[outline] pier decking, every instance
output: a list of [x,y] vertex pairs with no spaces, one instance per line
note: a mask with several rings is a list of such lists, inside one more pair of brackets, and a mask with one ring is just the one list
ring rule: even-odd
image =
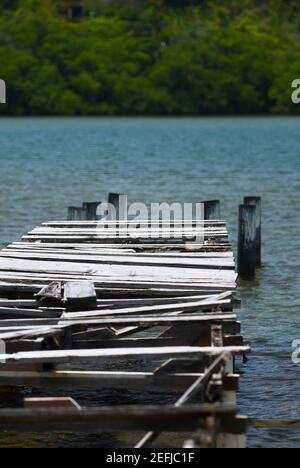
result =
[[[182,222],[174,222],[170,233],[161,222],[156,224],[157,238],[147,237],[148,221],[143,222],[138,230],[131,228],[131,222],[119,222],[116,230],[113,225],[100,228],[95,218],[81,221],[58,221],[44,223],[0,252],[0,340],[5,343],[6,351],[0,357],[0,386],[31,387],[53,394],[52,398],[25,399],[24,408],[0,409],[0,430],[27,431],[149,431],[135,446],[144,447],[155,441],[161,432],[193,432],[191,440],[185,443],[185,447],[245,447],[246,418],[239,416],[235,393],[238,389],[239,375],[234,373],[235,355],[245,356],[249,349],[244,343],[235,311],[241,304],[235,295],[237,276],[226,224],[223,220],[205,220],[202,227],[185,227]],[[106,406],[82,408],[68,397],[62,400],[55,397],[55,392],[60,388],[81,389],[121,388],[157,392],[157,403],[150,406]],[[170,394],[174,400],[174,405],[161,405],[159,394]],[[201,244],[190,241],[192,234],[204,240]],[[133,363],[129,372],[124,365],[124,361]]]

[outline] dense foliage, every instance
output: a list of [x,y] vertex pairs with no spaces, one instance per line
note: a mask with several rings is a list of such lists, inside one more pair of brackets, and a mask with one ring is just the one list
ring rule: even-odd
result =
[[208,114],[295,113],[300,111],[300,107],[291,103],[291,82],[300,76],[300,0],[294,0],[171,0],[84,0],[83,16],[72,22],[67,14],[68,0],[0,0],[0,77],[7,82],[8,104],[0,108],[1,114],[20,115],[195,115]]

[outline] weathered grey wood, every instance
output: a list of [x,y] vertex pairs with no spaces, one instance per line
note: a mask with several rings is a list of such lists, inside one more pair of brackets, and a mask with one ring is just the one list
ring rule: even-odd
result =
[[[161,266],[117,265],[93,264],[72,262],[72,261],[66,263],[61,261],[52,262],[50,261],[7,258],[1,257],[0,262],[0,270],[19,272],[25,271],[30,272],[36,272],[47,271],[50,273],[67,273],[71,271],[83,275],[88,275],[118,277],[138,277],[141,279],[147,279],[154,278],[166,281],[178,281],[182,279],[200,281],[200,280],[213,281],[226,281],[236,282],[237,276],[234,271],[228,270],[221,270],[198,268],[177,268],[170,266]],[[254,207],[247,207],[251,209]]]
[[94,247],[92,246],[121,249],[135,249],[152,251],[159,250],[170,251],[207,252],[226,252],[231,251],[231,244],[225,241],[219,242],[216,241],[203,244],[186,242],[184,239],[180,240],[173,240],[162,242],[161,238],[155,242],[152,238],[151,240],[143,239],[128,239],[122,240],[121,238],[108,240],[98,239],[94,237],[72,237],[39,235],[26,235],[22,237],[23,241],[34,244],[41,243],[45,244],[54,243],[52,244],[64,243],[68,245],[75,245],[84,243],[89,245],[89,247]]
[[45,287],[44,287],[34,296],[36,297],[40,300],[48,299],[60,301],[62,300],[62,283],[60,282],[51,282],[50,284]]
[[[168,221],[151,219],[145,219],[139,222],[141,225],[156,226],[163,226],[167,225],[172,227],[176,226],[180,226],[182,227],[186,225],[194,227],[198,225],[199,221],[194,219],[172,220]],[[95,227],[98,223],[95,221],[65,221],[57,221],[43,222],[41,226],[52,227]],[[127,219],[124,224],[124,220],[120,220],[112,221],[106,220],[105,225],[111,226],[128,225],[126,226],[134,225],[138,224],[136,220]],[[203,220],[203,226],[211,226],[226,227],[226,220],[210,220],[206,219],[208,220]]]
[[207,220],[217,220],[221,219],[221,205],[219,200],[212,200],[203,202],[204,204],[204,219]]
[[56,253],[59,254],[63,252],[71,254],[73,253],[77,255],[98,255],[110,257],[118,257],[137,256],[141,258],[150,259],[154,258],[163,259],[169,258],[190,259],[221,259],[229,261],[233,261],[234,257],[232,252],[181,252],[163,251],[150,252],[131,249],[115,249],[107,248],[104,244],[101,248],[93,244],[56,244],[52,243],[48,244],[44,243],[31,243],[22,242],[18,243],[13,243],[7,246],[2,252],[15,252],[13,253],[24,252]]
[[[195,295],[203,293],[208,294],[212,291],[212,294],[217,294],[221,291],[232,291],[236,289],[236,282],[224,280],[221,282],[204,278],[200,280],[188,278],[175,279],[169,278],[158,278],[158,279],[146,277],[120,277],[116,276],[108,279],[97,274],[93,274],[93,270],[90,269],[84,276],[85,279],[94,282],[96,288],[100,289],[111,289],[115,288],[127,290],[131,288],[136,289],[152,289],[164,290],[174,289],[180,296],[180,291],[192,291],[191,294]],[[20,282],[20,285],[31,284],[39,284],[40,288],[54,281],[62,282],[70,281],[81,280],[83,275],[79,272],[74,272],[71,270],[59,272],[50,271],[45,273],[38,271],[34,271],[18,270],[20,271],[1,270],[1,260],[0,263],[0,278],[1,284]]]
[[89,281],[76,281],[71,282],[66,282],[64,285],[64,293],[63,300],[66,305],[67,309],[74,310],[81,310],[86,309],[93,308],[97,307],[97,298],[95,288],[93,282]]
[[217,309],[223,306],[231,304],[231,293],[225,293],[218,296],[213,296],[207,299],[201,300],[197,302],[190,303],[186,302],[185,303],[160,305],[128,308],[107,310],[84,311],[72,313],[71,312],[67,314],[68,318],[81,318],[114,315],[121,315],[125,314],[129,315],[138,314],[142,315],[148,313],[169,312],[182,311],[187,312],[204,310]]
[[124,233],[136,233],[141,234],[136,237],[142,237],[142,234],[150,232],[157,233],[176,233],[180,234],[185,233],[189,235],[200,233],[204,233],[208,235],[228,235],[228,231],[226,227],[222,226],[212,226],[204,225],[200,220],[194,227],[187,224],[182,226],[178,225],[171,226],[167,224],[161,226],[149,224],[150,225],[124,223],[117,226],[108,224],[104,221],[98,221],[98,223],[90,227],[84,225],[77,227],[76,225],[65,227],[53,227],[42,225],[35,228],[28,233],[32,234],[51,234],[55,235],[57,234],[72,235],[77,234],[82,235],[104,233],[111,234],[114,236]]
[[116,220],[122,221],[127,220],[127,216],[128,196],[125,194],[109,193],[108,198],[108,203],[113,205],[115,207],[116,211]]
[[260,267],[262,263],[262,198],[260,197],[255,197],[251,196],[253,197],[245,197],[244,202],[245,205],[251,205],[256,207],[256,265]]
[[48,309],[46,313],[43,309],[34,309],[26,308],[24,309],[20,308],[4,307],[0,307],[0,320],[7,319],[14,317],[24,318],[42,318],[46,317],[51,318],[58,318],[62,316],[62,310],[57,309]]
[[171,228],[167,226],[163,227],[142,227],[138,228],[134,225],[122,228],[111,227],[107,227],[99,221],[98,226],[91,228],[53,228],[45,226],[41,226],[34,229],[27,234],[33,237],[44,236],[55,237],[62,236],[69,240],[77,237],[82,240],[88,238],[98,240],[99,243],[110,240],[125,240],[136,239],[153,241],[154,243],[160,240],[166,243],[173,239],[177,242],[187,239],[199,236],[209,239],[211,238],[228,240],[228,232],[226,228],[220,227],[206,227],[196,226],[195,228],[189,227],[177,227]]
[[110,348],[99,350],[62,350],[35,352],[27,352],[21,353],[0,355],[0,361],[10,363],[10,362],[29,363],[65,363],[75,361],[98,358],[98,360],[103,359],[138,359],[149,359],[158,358],[162,360],[170,357],[191,356],[219,356],[225,352],[233,354],[240,354],[249,352],[250,348],[248,346],[238,347],[228,347],[224,348],[218,347],[204,347],[182,346],[170,347],[163,348],[155,347],[149,348],[121,349],[110,349]]
[[[210,298],[213,295],[205,294],[195,296],[193,295],[188,296],[172,297],[135,298],[123,299],[100,299],[97,301],[98,305],[104,306],[108,303],[109,308],[119,308],[133,306],[148,306],[146,305],[155,306],[153,305],[175,304],[188,302],[190,303],[194,302],[198,302],[202,300]],[[232,303],[234,303],[234,308],[240,308],[240,301],[232,297]],[[1,300],[0,301],[0,305],[2,305]]]
[[38,337],[38,338],[56,334],[62,331],[64,327],[54,328],[50,326],[46,327],[38,327],[27,330],[22,330],[21,328],[14,331],[7,331],[3,332],[1,329],[0,334],[0,339],[4,341],[12,340],[18,338],[22,339]]
[[248,205],[240,205],[239,210],[239,223],[238,246],[238,272],[240,276],[246,278],[251,279],[255,277],[256,263],[256,206]]
[[38,260],[52,261],[52,260],[68,262],[89,263],[116,265],[135,265],[139,266],[143,265],[148,266],[155,266],[159,265],[164,266],[170,266],[180,268],[197,268],[234,270],[235,266],[233,259],[223,259],[209,258],[205,259],[199,258],[175,258],[153,257],[149,258],[141,256],[105,256],[94,254],[83,254],[63,252],[59,253],[43,252],[38,251],[36,252],[18,251],[14,252],[10,250],[3,250],[0,254],[0,263],[2,258],[8,258]]
[[80,221],[86,219],[86,214],[85,210],[81,207],[69,207],[68,210],[68,220],[71,221]]
[[[110,299],[114,298],[121,299],[128,298],[137,299],[146,298],[167,298],[197,296],[205,296],[215,294],[219,294],[226,291],[232,291],[236,286],[232,284],[224,285],[197,284],[193,286],[186,284],[154,284],[146,283],[134,284],[123,284],[119,282],[108,284],[104,281],[95,280],[95,278],[91,278],[94,282],[98,297]],[[34,280],[29,277],[20,277],[8,279],[4,282],[0,277],[0,294],[5,297],[13,298],[17,299],[23,297],[27,299],[37,293],[46,285],[50,283],[55,279],[59,279],[60,281],[77,280],[77,276],[64,278],[55,276],[51,278],[45,279],[38,278]],[[235,302],[232,306],[236,307]]]
[[224,314],[213,313],[208,314],[202,314],[182,315],[176,316],[171,314],[151,316],[143,316],[121,317],[114,317],[79,319],[68,319],[68,315],[63,319],[52,318],[36,319],[0,320],[0,329],[8,327],[12,327],[16,328],[29,326],[30,327],[50,325],[68,326],[79,324],[83,325],[112,326],[146,326],[171,326],[177,323],[200,323],[205,324],[220,323],[224,321],[235,322],[237,318],[236,314],[222,313]]
[[99,205],[101,205],[101,202],[86,202],[84,203],[83,204],[83,209],[86,215],[86,220],[89,221],[97,220],[97,210]]

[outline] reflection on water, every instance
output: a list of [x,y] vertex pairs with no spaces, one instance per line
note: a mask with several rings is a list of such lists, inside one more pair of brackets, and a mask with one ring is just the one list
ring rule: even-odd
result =
[[[152,202],[157,201],[177,201],[196,202],[202,199],[221,198],[224,217],[229,220],[233,242],[236,238],[237,207],[244,195],[259,195],[263,196],[264,264],[254,283],[241,282],[240,289],[244,305],[240,313],[244,334],[251,343],[254,352],[246,365],[239,365],[243,375],[240,396],[241,412],[255,418],[300,418],[298,378],[300,367],[291,362],[292,340],[300,338],[299,321],[300,302],[298,293],[300,276],[300,254],[299,235],[300,151],[298,142],[300,123],[299,118],[253,118],[245,119],[210,119],[0,119],[0,243],[16,240],[26,231],[43,221],[64,218],[67,205],[81,204],[83,200],[105,199],[107,190],[130,193],[130,201]],[[137,435],[100,434],[96,435],[29,435],[1,434],[0,446],[119,446],[120,440],[129,445],[138,439]],[[254,447],[299,447],[300,430],[291,428],[269,429],[252,429],[249,435],[249,446]],[[119,402],[153,401],[153,394],[97,392],[97,403]],[[3,406],[16,403],[27,390],[22,390],[21,395],[8,392],[0,400]],[[87,396],[89,404],[94,402],[91,394],[79,395],[79,400],[84,402]],[[160,442],[167,446],[176,440],[173,435]]]

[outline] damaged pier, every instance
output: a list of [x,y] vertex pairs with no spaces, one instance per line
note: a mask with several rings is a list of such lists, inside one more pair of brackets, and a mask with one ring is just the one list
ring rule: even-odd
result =
[[[186,227],[182,221],[174,221],[169,238],[163,223],[156,223],[157,237],[146,238],[148,219],[142,223],[138,234],[130,234],[131,221],[119,221],[116,228],[100,227],[92,204],[84,204],[84,208],[71,208],[68,215],[76,220],[44,223],[0,252],[0,339],[5,345],[5,353],[0,355],[0,386],[35,388],[48,397],[24,398],[24,407],[0,409],[0,431],[38,431],[79,432],[124,431],[147,432],[136,443],[137,449],[149,446],[164,432],[191,433],[190,439],[182,443],[184,447],[195,448],[218,447],[242,448],[246,446],[247,418],[239,415],[236,396],[240,376],[235,373],[235,357],[244,358],[250,348],[245,344],[235,310],[241,303],[236,297],[237,279],[234,257],[225,221],[206,219],[201,226]],[[133,389],[142,393],[149,390],[157,393],[157,400],[150,405],[94,406],[83,407],[68,395],[57,397],[56,392],[61,388],[73,390],[87,388],[96,392],[100,389]],[[160,397],[170,394],[171,404],[161,404]],[[203,239],[202,243],[190,241],[191,234]]]

